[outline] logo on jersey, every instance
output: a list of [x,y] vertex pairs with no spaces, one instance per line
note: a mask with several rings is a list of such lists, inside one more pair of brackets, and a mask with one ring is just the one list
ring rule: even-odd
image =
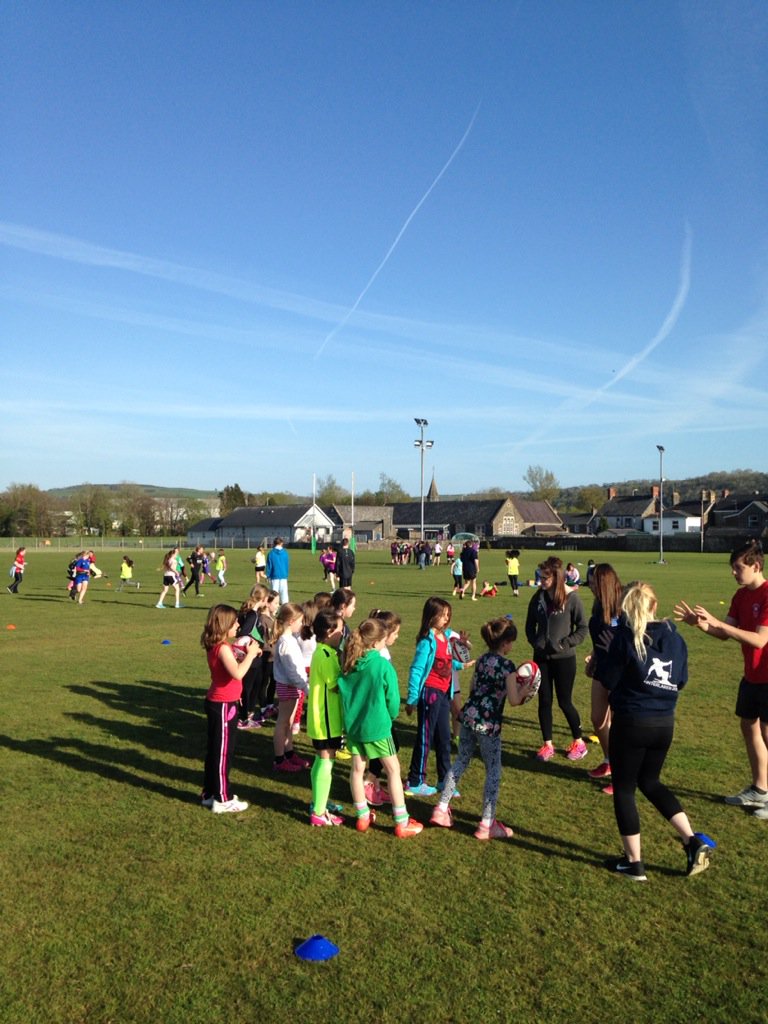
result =
[[677,690],[677,685],[671,681],[671,675],[672,661],[663,661],[659,658],[653,658],[649,669],[645,679],[645,684],[656,689],[669,690]]

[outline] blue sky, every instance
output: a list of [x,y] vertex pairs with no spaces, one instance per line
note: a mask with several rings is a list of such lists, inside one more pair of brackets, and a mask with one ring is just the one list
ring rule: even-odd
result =
[[426,470],[444,494],[497,486],[519,491],[531,463],[550,468],[564,485],[656,476],[659,443],[666,447],[665,474],[672,481],[713,469],[766,468],[768,335],[768,7],[762,0],[670,2],[241,2],[11,2],[4,3],[0,51],[0,297],[4,372],[1,483],[30,482],[46,487],[127,480],[173,486],[311,491],[312,473],[375,489],[382,470],[418,492],[417,416],[429,419]]

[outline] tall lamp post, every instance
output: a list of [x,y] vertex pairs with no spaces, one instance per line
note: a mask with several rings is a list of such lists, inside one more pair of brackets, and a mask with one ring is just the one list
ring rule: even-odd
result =
[[663,539],[663,460],[665,449],[662,445],[656,445],[659,452],[660,463],[659,476],[659,564],[664,564]]
[[420,531],[420,539],[424,541],[424,456],[425,450],[433,447],[434,441],[424,439],[424,430],[428,425],[428,421],[423,418],[415,418],[415,422],[420,430],[420,439],[414,441],[414,446],[420,449],[420,502],[421,508]]

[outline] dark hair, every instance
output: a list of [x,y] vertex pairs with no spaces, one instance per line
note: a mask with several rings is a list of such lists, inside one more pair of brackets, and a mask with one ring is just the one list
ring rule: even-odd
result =
[[321,591],[314,595],[313,601],[318,611],[331,607],[331,595],[325,591]]
[[313,632],[318,642],[323,642],[339,625],[342,621],[341,617],[337,612],[330,608],[325,608],[319,610],[315,616],[313,623]]
[[511,549],[506,552],[506,557],[511,558],[520,558],[520,551],[517,549]]
[[376,619],[382,622],[385,626],[388,635],[401,625],[402,621],[401,617],[395,612],[376,608],[370,611],[368,618]]
[[750,566],[757,565],[762,572],[764,561],[764,554],[762,545],[760,541],[756,539],[751,538],[733,550],[730,556],[730,564],[732,567],[737,560],[741,560],[745,565]]
[[556,556],[552,556],[540,564],[539,568],[541,572],[552,576],[554,581],[552,589],[550,599],[555,611],[561,611],[564,607],[567,595],[562,560]]
[[302,603],[302,608],[304,621],[300,635],[303,640],[308,640],[314,635],[313,628],[313,624],[318,610],[314,601],[307,601]]
[[497,619],[491,620],[482,626],[480,632],[483,639],[490,651],[495,651],[499,649],[501,645],[507,642],[516,640],[517,636],[517,629],[513,621],[510,619],[503,617]]
[[357,597],[350,587],[339,587],[331,596],[331,607],[338,610],[349,605]]
[[445,611],[452,612],[451,604],[446,600],[437,596],[433,596],[428,598],[424,605],[421,624],[417,637],[417,641],[425,639],[429,634],[439,616]]
[[595,598],[592,611],[592,615],[599,616],[605,625],[610,625],[611,621],[620,614],[623,596],[622,586],[618,576],[612,566],[607,563],[601,563],[594,567],[591,582]]

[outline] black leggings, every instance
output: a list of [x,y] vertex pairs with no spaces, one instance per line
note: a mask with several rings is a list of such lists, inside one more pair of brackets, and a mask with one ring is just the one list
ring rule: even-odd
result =
[[536,658],[536,652],[534,657],[541,671],[541,681],[538,697],[538,715],[542,736],[545,741],[552,739],[553,722],[552,718],[553,688],[559,706],[565,717],[574,739],[581,739],[581,726],[579,714],[571,700],[576,673],[576,655],[559,659]]
[[667,821],[683,810],[675,795],[661,782],[659,776],[673,738],[674,716],[647,718],[621,718],[612,720],[609,739],[609,753],[612,775],[614,809],[620,835],[627,836],[640,834],[640,823],[635,796],[637,787]]

